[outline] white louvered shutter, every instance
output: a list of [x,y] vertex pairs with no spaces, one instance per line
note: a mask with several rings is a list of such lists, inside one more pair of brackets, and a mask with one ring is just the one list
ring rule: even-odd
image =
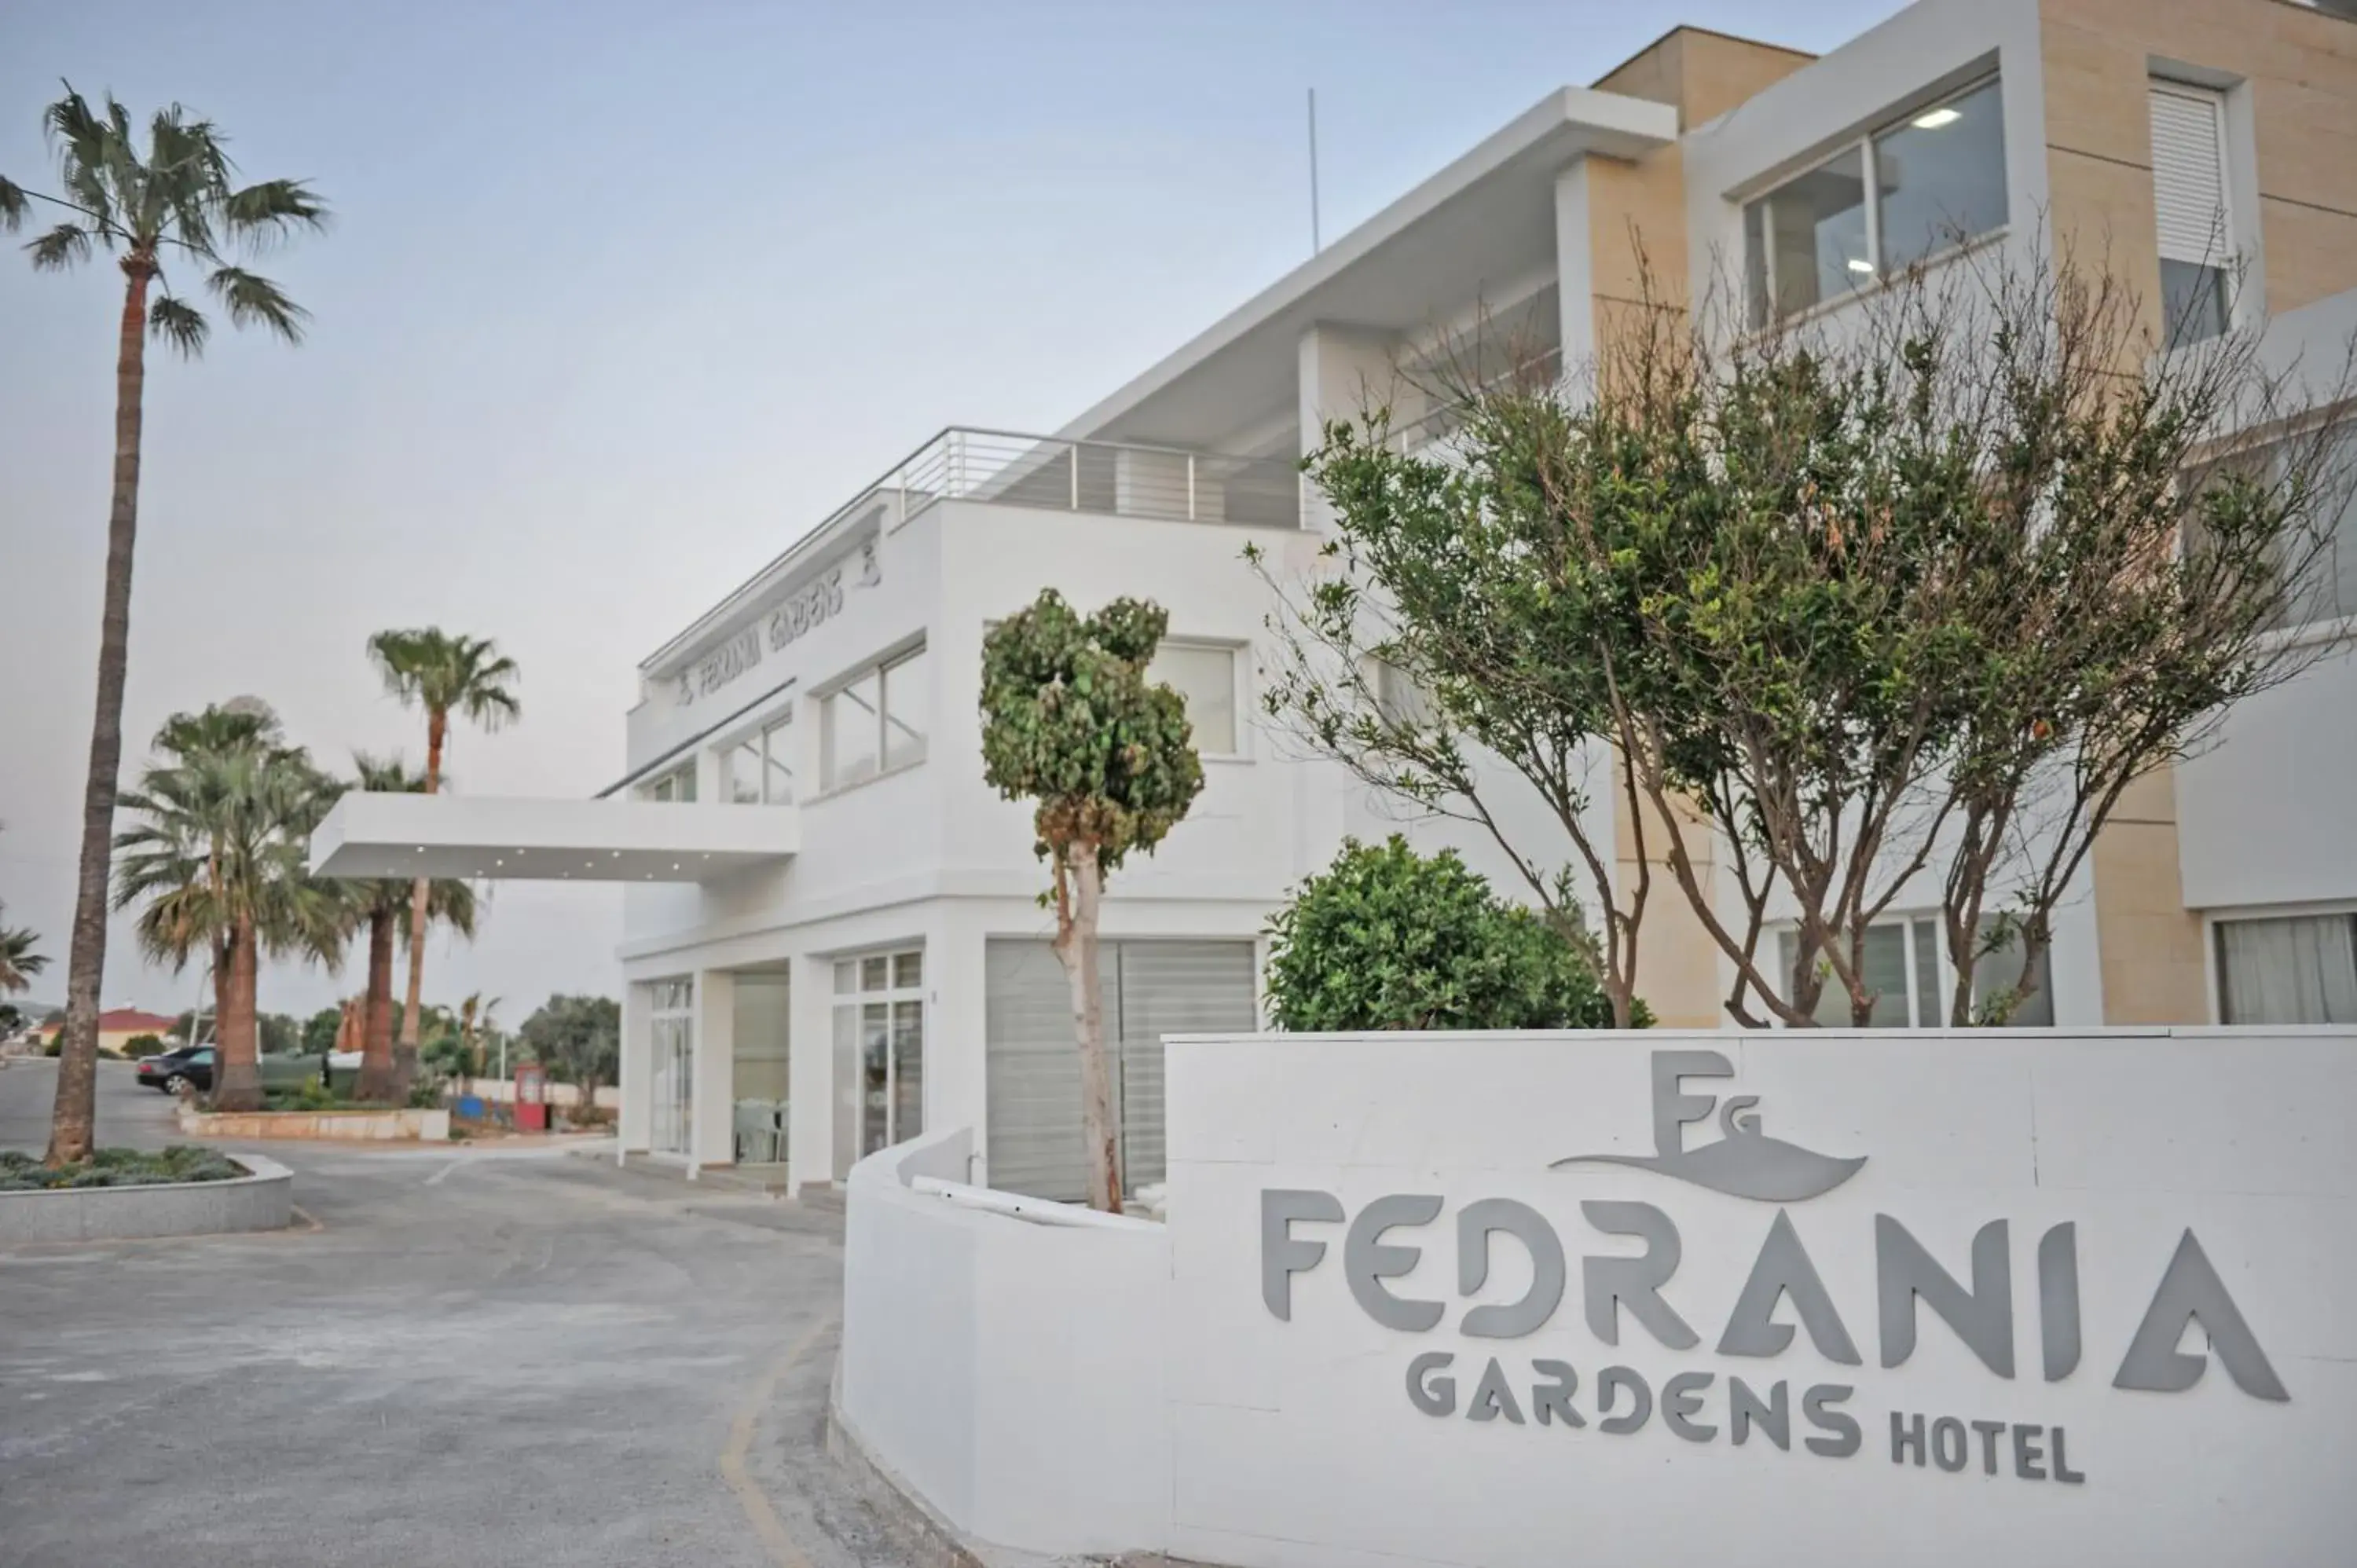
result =
[[2214,266],[2224,266],[2232,255],[2232,240],[2227,225],[2222,159],[2222,105],[2218,94],[2195,88],[2154,82],[2148,91],[2159,254],[2163,259]]

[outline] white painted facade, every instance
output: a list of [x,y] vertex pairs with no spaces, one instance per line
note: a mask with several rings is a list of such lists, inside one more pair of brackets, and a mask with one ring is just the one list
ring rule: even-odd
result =
[[[1050,1554],[1146,1551],[1251,1568],[1548,1568],[1569,1561],[1757,1563],[1760,1568],[2138,1563],[2162,1568],[2322,1568],[2345,1563],[2357,1515],[2343,1461],[2357,1444],[2357,1334],[2345,1305],[2357,1283],[2357,1163],[2340,1123],[2357,1080],[2357,1033],[2340,1030],[1268,1036],[1170,1042],[1168,1223],[1068,1230],[966,1207],[920,1185],[963,1164],[961,1129],[865,1161],[850,1184],[839,1417],[870,1457],[971,1540]],[[1586,1155],[1660,1159],[1663,1054],[1684,1053],[1669,1137],[1685,1154],[1773,1139],[1854,1165],[1830,1187],[1763,1199]],[[1647,1251],[1663,1320],[1633,1309],[1628,1264]],[[1373,1225],[1369,1206],[1396,1194],[1421,1207]],[[1738,1423],[1737,1382],[1771,1413]],[[1560,1268],[1542,1270],[1533,1231],[1560,1249]]]
[[[1271,597],[1242,554],[1256,544],[1281,578],[1315,572],[1326,519],[1318,500],[1270,478],[1317,443],[1320,421],[1411,396],[1398,371],[1488,316],[1575,370],[1594,349],[1592,170],[1675,145],[1682,158],[1691,283],[1699,296],[1741,255],[1744,203],[1839,146],[1995,72],[2001,87],[2007,221],[1979,242],[2028,252],[2048,243],[2045,98],[2037,0],[1925,0],[1706,124],[1682,127],[1674,105],[1587,88],[1560,90],[1048,438],[948,432],[853,500],[645,662],[621,780],[608,817],[559,833],[583,872],[628,881],[621,1141],[694,1167],[784,1153],[790,1184],[841,1180],[865,1147],[863,1095],[837,1047],[839,978],[885,986],[854,1004],[854,1028],[920,1034],[887,1079],[888,1129],[971,1128],[971,1180],[990,1179],[990,944],[1049,934],[1025,806],[1000,800],[982,781],[976,697],[983,630],[1051,585],[1085,609],[1121,594],[1150,596],[1168,610],[1174,643],[1233,652],[1233,745],[1206,758],[1204,794],[1161,850],[1114,877],[1103,910],[1108,939],[1253,943],[1290,885],[1328,862],[1342,838],[1405,830],[1424,849],[1453,843],[1502,888],[1518,886],[1505,858],[1471,829],[1399,818],[1328,767],[1297,759],[1259,718]],[[2357,910],[2357,833],[2343,801],[2357,754],[2357,667],[2344,658],[2255,703],[2179,782],[2185,907],[2202,910]],[[825,779],[827,699],[867,672],[921,653],[897,687],[922,717],[905,764],[838,786]],[[443,828],[387,822],[358,835],[331,819],[329,869],[400,867],[400,854],[458,845],[479,875],[512,875],[481,821]],[[2085,887],[2060,912],[2048,993],[2058,1026],[2093,1026],[2107,1018],[2094,900]],[[730,804],[737,745],[749,737],[790,779],[791,803]],[[2357,314],[2347,295],[2277,328],[2321,341]],[[2228,95],[2229,177],[2248,174],[2249,114]],[[1534,802],[1509,804],[1513,832],[1545,843]],[[1929,884],[1900,897],[1896,917],[1936,912]],[[1594,824],[1609,844],[1613,802],[1599,789]],[[643,821],[668,812],[680,830],[644,837]],[[447,802],[386,802],[386,810],[463,811]]]

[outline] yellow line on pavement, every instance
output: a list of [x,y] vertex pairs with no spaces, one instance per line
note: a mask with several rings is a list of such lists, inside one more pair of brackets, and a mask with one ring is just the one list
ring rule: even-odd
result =
[[731,1424],[727,1440],[717,1459],[722,1477],[737,1498],[750,1524],[780,1568],[812,1568],[809,1559],[798,1546],[766,1496],[749,1476],[745,1463],[761,1414],[770,1402],[777,1387],[833,1322],[832,1316],[821,1318],[791,1345],[763,1373]]

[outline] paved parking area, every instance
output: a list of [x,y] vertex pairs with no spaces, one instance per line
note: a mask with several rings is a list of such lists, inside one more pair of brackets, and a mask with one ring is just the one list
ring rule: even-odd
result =
[[267,1152],[294,1167],[306,1228],[273,1235],[27,1248],[0,1254],[0,1566],[169,1563],[178,1568],[367,1564],[697,1564],[701,1568],[828,1568],[908,1561],[892,1530],[852,1497],[820,1447],[840,1287],[840,1245],[830,1217],[557,1152],[379,1151],[280,1144]]

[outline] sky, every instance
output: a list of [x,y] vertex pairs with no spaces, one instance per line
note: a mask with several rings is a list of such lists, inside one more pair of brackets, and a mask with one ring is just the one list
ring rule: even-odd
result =
[[[386,697],[363,650],[377,628],[429,624],[492,639],[522,665],[522,722],[494,734],[459,729],[447,765],[470,794],[586,796],[619,777],[638,661],[942,425],[1051,431],[1307,257],[1310,233],[1305,92],[1317,89],[1323,231],[1329,242],[1559,85],[1590,82],[1679,21],[1821,51],[1889,16],[1898,0],[1552,0],[954,4],[296,4],[0,0],[0,173],[35,189],[54,184],[38,120],[61,79],[146,113],[177,100],[221,124],[246,177],[305,177],[334,207],[334,227],[259,263],[314,315],[301,348],[218,326],[201,361],[151,351],[124,734],[127,784],[167,714],[246,693],[264,698],[322,766],[347,771],[354,749],[423,757],[423,720]],[[59,277],[0,257],[0,899],[53,959],[31,997],[61,1002],[95,673],[121,276],[102,262]],[[429,948],[427,1000],[494,993],[512,1024],[553,991],[615,991],[621,906],[614,888],[499,884],[474,943]],[[123,915],[112,928],[102,1002],[172,1012],[193,1004],[204,978],[144,963]],[[264,1009],[307,1014],[359,986],[355,963],[340,973],[274,964],[262,982]]]

